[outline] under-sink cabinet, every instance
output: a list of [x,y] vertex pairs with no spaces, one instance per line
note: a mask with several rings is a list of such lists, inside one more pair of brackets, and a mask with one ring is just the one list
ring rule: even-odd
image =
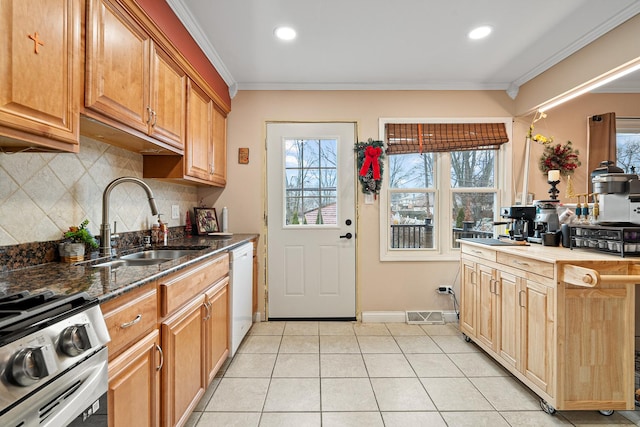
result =
[[101,306],[111,337],[109,345],[109,427],[118,427],[126,425],[147,426],[184,426],[195,407],[228,355],[229,349],[229,255],[225,253],[205,260],[154,281],[106,302]]
[[550,413],[560,410],[598,410],[607,415],[611,410],[634,409],[634,327],[635,283],[640,282],[637,269],[632,263],[622,262],[610,255],[589,255],[568,249],[537,246],[513,249],[496,248],[461,242],[461,279],[460,328],[462,333],[540,396],[543,409]]

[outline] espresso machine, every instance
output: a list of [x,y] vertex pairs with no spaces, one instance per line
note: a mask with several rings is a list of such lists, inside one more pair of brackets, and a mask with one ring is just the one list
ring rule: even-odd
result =
[[528,237],[527,241],[534,243],[542,243],[544,233],[554,233],[561,229],[557,212],[557,208],[559,205],[559,200],[539,200],[534,202],[535,215],[533,220],[534,224],[534,230],[533,235]]
[[520,241],[526,241],[529,237],[534,235],[534,219],[536,215],[536,210],[535,206],[527,206],[515,205],[517,206],[503,207],[500,208],[500,216],[506,219],[510,219],[509,236],[510,239]]

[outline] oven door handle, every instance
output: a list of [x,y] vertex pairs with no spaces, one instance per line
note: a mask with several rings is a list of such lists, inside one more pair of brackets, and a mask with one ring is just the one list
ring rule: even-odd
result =
[[160,355],[160,363],[155,370],[160,371],[163,366],[164,362],[164,356],[163,351],[159,345],[157,343],[155,346]]

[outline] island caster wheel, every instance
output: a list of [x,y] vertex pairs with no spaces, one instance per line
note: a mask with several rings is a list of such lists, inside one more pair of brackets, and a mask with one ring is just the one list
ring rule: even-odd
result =
[[552,406],[548,404],[545,400],[541,399],[540,400],[540,406],[543,411],[550,415],[554,415],[556,413],[556,409]]
[[465,341],[469,343],[470,342],[472,342],[471,338],[467,336],[467,335],[463,333],[464,334],[462,334]]
[[603,415],[604,416],[611,416],[614,412],[614,410],[599,410],[599,413]]

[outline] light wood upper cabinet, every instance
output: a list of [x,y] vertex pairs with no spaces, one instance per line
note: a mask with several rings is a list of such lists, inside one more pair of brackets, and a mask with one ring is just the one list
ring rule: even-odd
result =
[[226,186],[226,114],[216,106],[214,105],[212,118],[213,132],[213,154],[212,159],[213,165],[212,176],[211,178],[212,182],[219,186]]
[[188,79],[187,83],[186,138],[183,156],[145,155],[143,166],[143,177],[149,178],[178,179],[198,185],[209,185],[222,187],[226,186],[226,113],[218,107],[209,95],[192,80]]
[[89,5],[86,36],[86,61],[85,106],[89,115],[94,111],[101,114],[95,117],[99,120],[111,119],[178,149],[182,149],[184,145],[184,113],[186,94],[186,73],[165,53],[154,43],[147,31],[136,22],[130,15],[114,2],[107,0],[90,0]]
[[188,82],[188,94],[187,115],[188,119],[187,132],[187,138],[185,150],[185,167],[184,174],[190,177],[208,181],[210,180],[212,174],[213,166],[212,158],[213,154],[213,136],[212,127],[213,101],[206,95],[207,94],[191,81]]
[[82,32],[81,16],[84,11],[82,2],[71,0],[3,0],[0,4],[0,90],[0,145],[6,151],[16,151],[29,147],[33,149],[41,148],[78,153],[80,92],[82,85],[80,41]]

